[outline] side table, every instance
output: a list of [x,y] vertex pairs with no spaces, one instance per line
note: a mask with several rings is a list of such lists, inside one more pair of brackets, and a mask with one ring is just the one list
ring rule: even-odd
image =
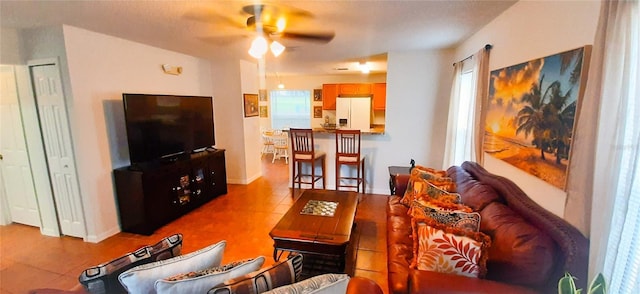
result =
[[390,166],[388,167],[390,179],[389,180],[390,194],[394,196],[396,188],[395,185],[395,180],[396,176],[401,174],[405,175],[409,175],[411,167],[405,166]]

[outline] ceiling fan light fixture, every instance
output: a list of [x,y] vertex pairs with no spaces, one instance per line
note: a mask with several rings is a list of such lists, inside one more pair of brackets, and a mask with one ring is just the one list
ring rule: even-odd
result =
[[276,41],[273,41],[270,46],[270,49],[272,53],[275,57],[277,57],[281,54],[282,54],[285,49],[285,46],[280,43]]
[[278,19],[276,23],[277,32],[283,32],[286,26],[286,19],[283,17],[282,17]]
[[369,64],[366,62],[360,62],[358,66],[359,66],[360,70],[363,74],[366,74],[370,73],[370,69],[371,71]]
[[263,36],[258,36],[253,40],[250,48],[248,52],[252,57],[256,58],[260,58],[266,53],[267,49],[268,46],[267,41]]

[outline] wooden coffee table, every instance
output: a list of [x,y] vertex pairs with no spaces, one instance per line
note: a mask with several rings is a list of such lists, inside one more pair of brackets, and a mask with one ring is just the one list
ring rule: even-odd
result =
[[[274,258],[277,262],[284,251],[296,252],[336,257],[339,261],[340,270],[344,270],[347,245],[350,239],[358,201],[358,194],[353,192],[326,190],[306,190],[271,231],[270,235],[274,242]],[[320,206],[325,209],[315,208],[316,213],[330,214],[332,206],[336,204],[333,216],[309,214],[313,212],[308,205],[304,213],[302,211],[310,200],[314,204],[321,202]]]

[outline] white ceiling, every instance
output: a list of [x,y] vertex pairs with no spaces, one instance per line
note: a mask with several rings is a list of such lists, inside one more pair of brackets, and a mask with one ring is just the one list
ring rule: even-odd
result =
[[[282,75],[291,74],[323,74],[354,73],[358,61],[373,61],[373,72],[386,72],[386,52],[449,48],[466,39],[513,4],[516,0],[500,1],[479,0],[475,1],[335,1],[260,1],[264,3],[292,7],[310,12],[313,16],[290,21],[288,29],[303,32],[335,32],[335,37],[328,44],[285,40],[280,41],[289,48],[278,58],[266,57],[267,72],[278,72]],[[242,11],[242,7],[257,1],[76,1],[13,1],[1,0],[0,5],[0,23],[2,27],[19,29],[66,24],[109,35],[174,51],[205,58],[230,55],[249,60],[253,59],[247,53],[253,33],[244,27],[248,14]],[[337,68],[350,68],[338,72]]]

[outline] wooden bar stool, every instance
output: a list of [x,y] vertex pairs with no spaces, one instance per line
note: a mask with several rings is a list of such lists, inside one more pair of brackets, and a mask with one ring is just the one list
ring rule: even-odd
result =
[[[325,168],[325,162],[326,156],[325,152],[316,152],[314,149],[314,144],[313,133],[311,129],[296,129],[292,128],[290,129],[292,156],[292,195],[294,195],[295,189],[295,184],[298,183],[298,189],[300,189],[302,184],[311,184],[311,189],[315,189],[315,182],[322,179],[323,189],[326,188],[326,181],[325,177],[326,173]],[[310,164],[311,170],[311,174],[303,174],[301,169],[302,167],[302,163],[306,163]],[[316,175],[315,172],[316,163],[319,159],[321,162],[322,175]],[[310,181],[304,181],[302,177],[310,177]]]
[[[359,186],[362,185],[362,193],[365,193],[365,157],[361,155],[361,130],[342,130],[338,129],[336,132],[336,157],[335,161],[336,171],[336,190],[340,190],[341,187],[350,188],[356,188],[356,192],[360,193]],[[356,167],[356,177],[341,177],[340,173],[342,165],[352,166]],[[349,182],[346,184],[342,184],[343,180]]]

